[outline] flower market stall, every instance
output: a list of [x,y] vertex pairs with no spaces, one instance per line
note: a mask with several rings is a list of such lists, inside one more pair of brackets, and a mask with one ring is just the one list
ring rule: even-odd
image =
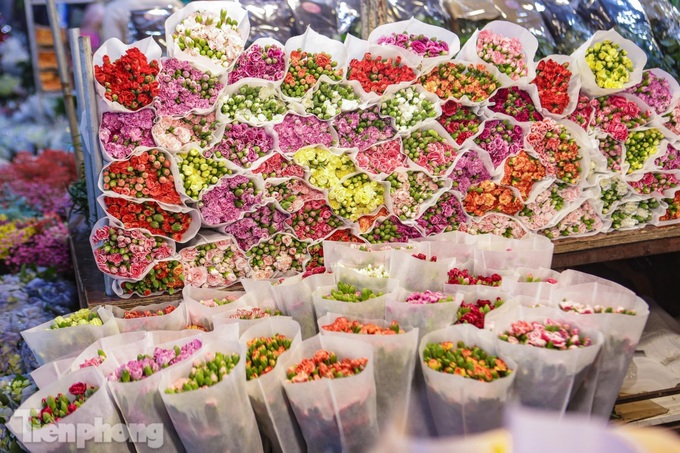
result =
[[[97,204],[89,244],[73,244],[81,295],[89,307],[21,332],[41,367],[32,374],[41,390],[16,410],[7,427],[29,450],[41,448],[34,435],[45,427],[109,417],[111,423],[163,425],[164,448],[299,451],[361,451],[376,447],[392,428],[419,437],[473,435],[504,427],[503,414],[515,404],[563,415],[567,412],[608,419],[649,315],[649,305],[625,286],[564,267],[680,247],[677,152],[680,85],[662,69],[646,69],[646,52],[614,30],[597,32],[570,55],[536,56],[539,43],[526,28],[504,21],[489,22],[462,44],[454,32],[413,19],[377,26],[364,41],[349,34],[343,43],[309,29],[283,43],[269,37],[251,40],[248,11],[232,2],[192,2],[165,22],[166,54],[152,38],[128,44],[109,39],[91,56],[81,51],[82,93],[87,103],[81,127],[88,150],[89,189]],[[147,440],[131,439],[138,451],[154,448]],[[105,447],[89,437],[87,448]]]

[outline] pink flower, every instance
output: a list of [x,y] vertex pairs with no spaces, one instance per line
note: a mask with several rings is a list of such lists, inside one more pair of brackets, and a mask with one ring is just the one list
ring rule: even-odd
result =
[[203,267],[194,267],[189,269],[186,277],[188,285],[199,287],[206,283],[208,276],[207,270]]

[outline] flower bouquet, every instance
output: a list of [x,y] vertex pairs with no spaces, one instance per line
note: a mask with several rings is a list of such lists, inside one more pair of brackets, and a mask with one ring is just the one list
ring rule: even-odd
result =
[[[202,335],[176,340],[154,346],[142,343],[114,351],[113,356],[121,365],[107,377],[109,389],[126,423],[136,423],[148,426],[153,423],[162,423],[164,428],[163,433],[163,447],[169,451],[183,451],[182,442],[174,428],[158,389],[163,376],[186,360],[190,364],[195,355],[202,352],[204,339]],[[149,452],[154,451],[149,444],[139,442],[134,445],[140,451]]]
[[301,209],[293,213],[285,222],[293,231],[298,238],[302,240],[310,239],[314,241],[327,237],[335,230],[344,225],[343,220],[335,214],[329,205],[323,200],[307,201]]
[[114,280],[113,285],[113,291],[120,297],[124,299],[130,298],[135,294],[141,297],[147,297],[166,293],[172,295],[181,291],[184,286],[184,278],[183,267],[180,261],[168,258],[157,262],[153,267],[141,280],[137,281]]
[[363,93],[371,100],[379,99],[388,89],[394,91],[409,85],[417,78],[417,68],[421,61],[420,57],[399,49],[391,49],[375,44],[371,45],[366,41],[356,38],[349,34],[345,40],[348,56],[348,65],[346,77],[348,81],[354,80],[360,83]]
[[165,206],[155,201],[134,201],[123,198],[105,196],[101,196],[96,199],[108,215],[114,225],[119,225],[126,229],[143,229],[154,235],[165,237],[181,243],[186,242],[196,235],[200,227],[200,216],[196,210],[174,206]]
[[485,26],[482,30],[475,32],[462,49],[458,57],[466,61],[483,62],[494,66],[500,73],[500,81],[504,84],[528,82],[534,78],[535,72],[533,60],[538,46],[536,38],[526,29],[513,23],[502,21],[493,21]]
[[634,86],[642,81],[642,72],[647,60],[645,53],[632,42],[623,38],[614,30],[595,32],[592,37],[577,49],[572,56],[578,66],[582,81],[582,89],[587,93],[594,96],[600,96],[610,94]]
[[337,135],[329,123],[323,121],[313,115],[307,116],[302,116],[292,113],[288,113],[284,118],[282,122],[273,126],[278,138],[278,148],[285,154],[292,155],[302,148],[313,145],[320,145],[328,148],[337,144]]
[[130,230],[108,225],[108,218],[99,220],[92,229],[90,240],[96,264],[100,271],[116,278],[139,280],[153,267],[155,261],[167,258],[175,253],[175,244],[171,240],[151,235],[139,229]]
[[[360,288],[338,281],[336,286],[317,287],[312,294],[313,303],[317,319],[328,313],[332,313],[368,319],[382,319],[385,312],[385,304],[390,293],[397,289],[398,281],[390,279],[381,279],[387,282],[377,282],[371,287]],[[384,288],[385,292],[380,291],[375,288]]]
[[468,214],[479,217],[491,212],[503,213],[509,215],[515,215],[522,209],[523,203],[513,188],[506,186],[498,185],[493,182],[488,180],[484,180],[479,184],[470,186],[463,201],[463,207]]
[[[71,435],[60,444],[58,450],[82,448],[96,452],[115,452],[127,447],[126,443],[122,443],[115,440],[107,443],[97,442],[97,438],[105,436],[105,427],[120,426],[123,422],[106,388],[106,380],[93,368],[87,368],[73,373],[43,388],[26,399],[6,422],[9,429],[16,437],[23,447],[38,452],[56,451],[54,443],[48,448],[45,441],[53,438],[53,433],[69,431]],[[87,433],[74,429],[82,423],[92,427]],[[94,420],[101,422],[92,426]]]
[[213,187],[202,194],[198,207],[205,225],[210,226],[225,226],[242,218],[245,213],[253,211],[263,202],[263,184],[261,180],[240,175],[223,178]]
[[619,94],[615,95],[605,96],[595,99],[593,103],[594,109],[594,114],[592,120],[593,128],[610,136],[617,141],[624,141],[630,136],[630,130],[636,128],[644,126],[650,122],[653,114],[642,101],[628,94]]
[[524,132],[522,128],[511,120],[488,120],[484,122],[484,126],[481,133],[474,138],[474,143],[480,148],[488,153],[495,168],[498,168],[503,161],[508,157],[516,154],[524,148]]
[[549,187],[538,194],[534,201],[527,203],[518,214],[519,220],[530,230],[534,231],[546,228],[552,225],[562,217],[560,212],[568,212],[574,202],[578,202],[582,194],[581,189],[577,186],[573,186],[558,182],[555,182]]
[[[375,265],[369,264],[362,266],[353,266],[345,265],[342,261],[328,265],[334,276],[335,281],[338,285],[343,284],[343,289],[338,288],[340,292],[349,291],[349,287],[360,288],[369,288],[377,296],[387,293],[393,285],[394,280],[390,280],[390,275],[388,271],[388,267],[382,264]],[[356,302],[365,300],[359,296],[356,301],[352,296],[342,297],[339,293],[329,298],[331,299]],[[390,261],[393,254],[390,252]]]
[[643,225],[656,223],[662,214],[662,206],[658,199],[649,197],[634,196],[622,201],[612,213],[609,228],[606,230],[623,230],[639,228]]
[[474,149],[470,149],[462,152],[449,176],[452,181],[452,190],[459,192],[461,194],[466,194],[470,186],[479,184],[484,181],[493,179],[491,173],[495,168],[487,152]]
[[398,170],[390,174],[385,181],[390,183],[389,200],[391,203],[391,210],[393,214],[403,221],[417,218],[430,206],[435,203],[437,199],[444,191],[448,189],[449,180],[436,179],[427,175],[425,172],[412,170]]
[[352,111],[360,108],[363,104],[361,97],[357,92],[361,90],[357,82],[353,81],[336,84],[331,82],[328,78],[324,76],[320,80],[318,84],[312,89],[301,99],[300,104],[306,114],[311,114],[325,121],[330,120],[343,112]]
[[484,329],[486,315],[493,311],[502,307],[512,307],[515,303],[511,298],[511,293],[505,290],[480,286],[461,287],[459,294],[463,299],[454,319],[454,324],[469,324],[479,329]]
[[428,171],[435,176],[442,176],[448,174],[458,155],[458,151],[454,146],[453,141],[448,139],[444,129],[439,124],[435,124],[428,126],[424,126],[414,131],[404,139],[404,153],[409,157],[412,162]]
[[673,222],[680,219],[680,191],[677,191],[672,198],[668,198],[662,199],[667,206],[667,207],[662,215],[659,219],[659,222],[665,224],[669,224],[669,222]]
[[457,258],[448,258],[436,259],[436,261],[426,261],[406,251],[394,250],[390,259],[389,272],[390,278],[397,280],[402,288],[411,291],[441,290],[446,279],[449,269],[455,267],[458,262]]
[[[618,391],[613,388],[619,386],[623,381],[649,315],[649,308],[643,300],[630,292],[593,282],[557,289],[554,293],[554,300],[561,300],[559,306],[566,318],[572,322],[576,322],[584,328],[600,331],[604,336],[602,351],[593,370],[596,378],[587,380],[583,389],[576,395],[575,408],[604,417],[608,417],[618,396]],[[597,307],[604,301],[616,301],[616,307]],[[588,395],[594,395],[591,402]]]
[[324,336],[314,337],[304,341],[279,360],[278,366],[287,371],[283,385],[286,394],[308,447],[309,451],[353,451],[373,444],[379,437],[376,404],[376,385],[374,379],[374,357],[371,346],[361,342]]
[[153,104],[159,116],[184,116],[192,112],[200,114],[206,114],[212,111],[222,90],[226,85],[226,78],[216,76],[207,71],[202,71],[194,67],[189,61],[185,61],[175,58],[168,58],[163,61],[163,67],[158,77],[159,85],[159,95]]
[[242,250],[248,250],[261,241],[269,238],[273,235],[286,229],[287,221],[290,220],[290,215],[285,212],[278,209],[274,203],[270,203],[262,206],[251,212],[245,213],[243,217],[235,222],[221,228],[220,231],[225,234],[233,236]]
[[357,243],[354,241],[339,241],[333,242],[327,239],[323,244],[325,265],[330,269],[334,267],[338,264],[351,268],[365,268],[370,267],[377,270],[381,265],[383,269],[389,268],[389,262],[393,250],[398,249],[405,249],[417,253],[425,249],[423,244],[417,243],[408,244],[398,243],[376,242],[375,244]]
[[420,338],[432,331],[446,327],[452,323],[463,299],[457,295],[428,290],[421,292],[411,292],[400,288],[388,296],[385,308],[385,318],[389,323],[394,321],[404,328],[411,328],[418,329]]
[[[361,217],[375,212],[386,203],[385,198],[386,187],[384,183],[372,180],[368,174],[364,173],[358,173],[346,177],[338,184],[332,187],[328,193],[328,197],[330,208],[341,217],[352,221],[356,221]],[[329,226],[337,228],[344,225],[340,222],[335,222],[335,224]],[[314,237],[311,239],[320,239],[320,237]]]
[[458,197],[451,191],[447,191],[442,194],[433,205],[426,209],[420,217],[416,221],[419,227],[429,236],[457,230],[466,228],[467,216]]
[[422,22],[414,18],[382,25],[374,29],[370,34],[368,40],[370,44],[376,44],[390,48],[403,49],[415,55],[423,58],[422,69],[426,70],[440,62],[448,60],[460,50],[460,41],[457,35],[446,29]]
[[655,165],[661,170],[668,170],[666,171],[679,170],[680,168],[680,150],[675,147],[669,143],[666,148],[666,152],[655,160]]
[[516,271],[519,275],[518,281],[514,282],[508,282],[506,289],[509,293],[519,296],[526,296],[534,298],[536,300],[551,300],[553,292],[557,290],[560,279],[560,273],[547,268],[537,268],[533,269],[527,268],[517,268]]
[[99,137],[104,154],[104,157],[110,160],[118,160],[127,159],[138,147],[154,147],[154,141],[151,132],[154,123],[155,115],[153,109],[144,109],[132,113],[104,112],[102,116],[99,132]]
[[339,141],[339,146],[345,148],[357,148],[361,151],[365,150],[377,143],[391,138],[395,135],[395,131],[392,127],[390,118],[380,118],[378,105],[367,108],[341,113],[333,119],[332,124],[337,133]]
[[418,79],[426,90],[435,94],[444,101],[455,100],[464,105],[478,105],[488,100],[500,85],[497,78],[498,72],[483,64],[474,64],[453,60],[440,64]]
[[515,390],[523,405],[556,411],[564,413],[570,400],[579,388],[600,351],[602,344],[602,334],[592,329],[582,329],[576,324],[552,308],[529,308],[515,305],[512,310],[501,310],[489,313],[486,318],[487,326],[493,326],[493,332],[501,340],[498,351],[502,356],[515,361],[517,365],[515,381]]
[[531,124],[527,138],[527,142],[537,153],[546,169],[547,175],[555,177],[559,180],[568,184],[576,184],[584,178],[590,166],[588,159],[589,155],[583,148],[588,142],[583,131],[565,124],[561,124],[547,117],[542,121]]
[[283,210],[290,213],[298,211],[308,202],[318,200],[324,201],[325,197],[324,192],[309,186],[304,180],[297,178],[293,178],[277,183],[266,182],[266,188],[267,192],[270,197],[277,201]]
[[203,115],[199,115],[190,113],[185,116],[180,118],[169,116],[161,116],[152,128],[152,132],[156,145],[172,152],[178,152],[186,148],[196,148],[203,149],[210,148],[216,144],[221,133],[221,126],[217,123],[214,111]]
[[651,158],[658,154],[661,149],[664,149],[665,138],[662,132],[656,128],[633,129],[624,143],[625,151],[624,158],[629,167],[627,174],[630,174],[636,171],[647,169]]
[[95,311],[88,309],[83,309],[65,316],[61,316],[26,330],[21,331],[21,335],[32,352],[40,365],[50,362],[72,353],[82,351],[95,341],[101,338],[119,333],[118,326],[112,316],[102,308]]
[[497,340],[492,333],[476,329],[471,326],[453,326],[432,332],[424,336],[420,344],[418,356],[420,360],[426,384],[427,394],[438,436],[465,435],[482,432],[502,427],[503,410],[518,369],[516,362],[503,353]]
[[106,195],[121,195],[126,197],[156,201],[167,204],[178,205],[182,204],[182,199],[176,185],[181,180],[177,169],[170,154],[159,149],[142,150],[125,160],[112,162],[103,168],[99,183],[99,189]]
[[169,302],[140,306],[127,310],[119,307],[107,305],[105,309],[109,311],[113,316],[121,333],[137,331],[174,330],[182,330],[188,325],[188,318],[186,310],[186,306],[179,301]]
[[112,110],[125,112],[130,111],[136,111],[151,104],[153,100],[159,93],[159,85],[156,79],[160,71],[160,65],[161,49],[152,38],[147,38],[129,46],[114,38],[109,40],[97,50],[93,56],[95,85],[98,94]]
[[253,78],[277,82],[282,80],[285,74],[286,60],[285,50],[282,44],[275,40],[270,38],[261,38],[252,43],[247,50],[241,54],[234,66],[229,74],[229,84],[234,84],[242,79],[249,78]]
[[449,100],[442,104],[442,114],[437,120],[451,137],[458,145],[462,145],[470,138],[475,136],[479,131],[482,120],[476,113],[475,109],[458,103],[452,100]]
[[206,343],[192,360],[186,360],[164,373],[158,384],[160,396],[184,448],[191,450],[206,450],[225,449],[231,451],[262,451],[261,441],[255,418],[249,400],[246,395],[245,372],[245,348],[234,341],[221,341],[213,340]]
[[568,116],[575,110],[578,103],[581,84],[576,65],[571,57],[562,55],[551,55],[539,61],[536,67],[536,78],[530,82],[537,87],[540,105],[545,113],[558,118]]
[[623,141],[618,141],[609,135],[604,135],[597,138],[598,142],[598,150],[606,159],[606,169],[614,173],[624,175],[628,172],[629,164],[624,160],[625,154],[623,148]]
[[593,99],[587,95],[581,90],[579,92],[577,104],[575,109],[567,118],[578,125],[587,132],[590,132],[594,123],[594,113],[598,108],[599,103],[597,99]]
[[185,284],[200,287],[218,288],[228,286],[234,283],[240,278],[246,276],[250,270],[245,254],[239,250],[233,239],[213,234],[196,238],[190,247],[185,248],[180,251],[180,259],[185,270]]
[[643,174],[641,179],[634,181],[628,181],[628,185],[639,195],[652,195],[668,197],[674,194],[680,183],[678,179],[678,171],[673,172],[648,172]]
[[285,276],[293,272],[301,273],[304,269],[304,264],[309,258],[306,249],[306,243],[300,241],[291,235],[282,233],[278,233],[261,242],[246,252],[248,258],[253,272],[253,277],[257,279],[267,278],[271,278],[275,276]]
[[386,141],[376,143],[372,145],[364,150],[358,152],[355,156],[355,160],[357,164],[361,169],[378,176],[382,178],[386,175],[388,175],[400,167],[406,166],[406,156],[402,150],[402,137],[397,138]]
[[385,117],[390,116],[393,120],[393,127],[399,132],[409,132],[414,128],[421,125],[426,119],[437,118],[441,113],[441,109],[437,97],[420,86],[409,86],[389,95],[383,97],[380,106],[380,116]]
[[305,178],[305,168],[299,165],[275,151],[269,158],[252,170],[253,174],[261,174],[265,180],[272,178]]
[[498,213],[490,213],[479,218],[472,219],[466,226],[466,232],[471,235],[490,234],[512,239],[522,239],[527,233],[527,229],[519,220],[514,217]]
[[189,321],[194,325],[199,325],[214,330],[213,317],[220,314],[238,309],[247,307],[249,300],[244,297],[246,293],[243,291],[224,291],[216,289],[185,286],[182,292],[183,299],[186,305]]
[[246,11],[237,4],[233,3],[215,3],[200,1],[186,6],[169,17],[165,23],[165,40],[167,44],[169,57],[173,57],[193,63],[200,67],[205,67],[215,74],[223,73],[232,66],[243,51],[249,35],[250,26]]
[[500,88],[489,100],[490,104],[486,108],[490,112],[490,116],[494,116],[499,118],[508,117],[512,118],[518,122],[523,123],[540,121],[544,118],[540,111],[540,101],[538,91],[536,87],[532,85],[522,85],[521,87],[517,86],[513,86],[506,88]]
[[[263,348],[274,357],[275,362],[270,371],[257,376],[251,374],[247,381],[244,379],[247,393],[259,426],[263,433],[273,444],[278,451],[304,451],[305,445],[303,438],[289,402],[285,397],[283,389],[283,383],[285,379],[285,368],[278,361],[287,355],[286,350],[301,343],[300,327],[295,321],[288,319],[265,318],[246,330],[240,337],[240,344],[249,346],[249,351],[259,345],[257,353],[261,356]],[[249,358],[253,363],[258,359],[251,354]],[[276,340],[276,347],[266,339]],[[280,351],[283,346],[284,351]]]
[[263,126],[267,124],[278,123],[282,121],[287,111],[286,103],[280,98],[275,86],[272,82],[247,80],[243,80],[225,89],[225,94],[218,103],[218,121],[228,123],[235,121],[244,122],[256,126]]
[[337,154],[323,147],[318,146],[303,148],[296,152],[293,158],[296,163],[309,169],[310,173],[308,180],[310,184],[321,189],[329,189],[339,183],[342,178],[356,171],[356,167],[348,154]]
[[660,69],[657,68],[644,71],[642,75],[642,81],[636,85],[629,88],[624,92],[631,94],[641,100],[659,115],[663,115],[669,111],[674,101],[680,93],[680,87],[675,79],[670,74]]
[[146,342],[153,344],[154,338],[148,333],[144,331],[135,331],[108,336],[97,340],[90,345],[74,358],[71,359],[71,363],[59,378],[82,369],[90,367],[96,368],[103,376],[107,376],[117,368],[119,364],[113,355],[115,350]]
[[540,160],[530,155],[526,150],[522,150],[515,156],[509,157],[505,160],[501,184],[516,188],[523,199],[528,200],[532,199],[531,194],[540,191],[541,186],[546,186],[551,184],[552,180],[546,180],[546,170],[545,166],[541,164]]
[[398,430],[404,427],[415,365],[415,353],[418,342],[418,329],[403,330],[398,323],[379,320],[374,321],[354,318],[350,319],[333,314],[328,314],[317,320],[321,336],[327,336],[363,342],[372,346],[374,355],[374,372],[377,394],[377,410],[379,425],[383,427],[393,424]]
[[412,239],[422,238],[422,233],[416,227],[402,223],[396,216],[390,216],[382,220],[380,220],[374,224],[371,230],[361,235],[366,240],[372,244],[392,243],[403,242],[408,242]]

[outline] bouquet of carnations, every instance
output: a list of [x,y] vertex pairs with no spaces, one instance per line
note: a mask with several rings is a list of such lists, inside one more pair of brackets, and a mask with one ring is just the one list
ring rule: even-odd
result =
[[97,310],[83,309],[69,315],[59,316],[52,320],[34,327],[21,331],[21,335],[32,352],[40,365],[50,362],[67,355],[82,351],[95,341],[101,338],[119,333],[118,326],[112,316],[105,309],[101,308]]
[[593,370],[591,379],[586,380],[583,387],[576,395],[571,407],[581,411],[604,417],[609,417],[619,393],[615,388],[620,386],[624,379],[645,325],[649,316],[649,308],[646,302],[628,290],[595,282],[564,286],[553,291],[553,300],[558,301],[558,307],[562,310],[564,318],[587,328],[602,332],[604,339],[602,350]]
[[[139,423],[147,426],[153,423],[163,423],[163,447],[169,451],[183,451],[182,443],[175,429],[158,391],[159,384],[165,374],[183,362],[193,360],[198,352],[202,352],[204,337],[201,334],[194,336],[154,345],[144,342],[114,351],[113,356],[120,365],[115,371],[107,376],[108,386],[120,411],[127,423]],[[152,451],[149,445],[139,440],[134,446],[142,451]]]
[[183,330],[188,324],[188,318],[186,310],[186,305],[181,302],[175,301],[141,306],[130,309],[125,309],[114,306],[106,306],[105,309],[111,312],[116,322],[121,333],[136,331],[175,330]]
[[152,147],[155,145],[151,130],[154,124],[155,114],[154,110],[150,109],[144,109],[139,111],[130,113],[118,112],[104,112],[102,115],[99,132],[99,138],[104,154],[104,158],[108,160],[118,160],[127,158],[139,147]]
[[455,294],[428,290],[421,292],[410,292],[400,288],[388,296],[385,308],[385,319],[390,322],[394,321],[404,328],[410,328],[417,329],[421,338],[428,333],[451,325],[454,321],[463,298]]
[[[53,443],[48,449],[45,444],[55,441],[53,435],[58,432],[68,432],[73,435],[60,442],[58,450],[74,450],[82,448],[95,452],[115,452],[127,448],[127,443],[114,440],[110,442],[96,442],[106,435],[106,427],[121,426],[124,422],[117,410],[106,387],[106,380],[95,368],[86,368],[75,372],[44,387],[25,400],[6,422],[6,426],[16,437],[23,447],[38,452],[56,451]],[[87,433],[75,428],[82,425],[92,427]]]
[[[338,280],[335,286],[325,286],[316,288],[312,294],[314,308],[317,318],[329,313],[358,317],[366,319],[381,319],[384,315],[386,302],[390,293],[396,290],[398,286],[398,281],[391,279],[379,279],[384,281],[370,287],[360,288]],[[375,287],[385,287],[384,293]]]
[[431,290],[442,291],[444,282],[447,280],[448,271],[459,263],[457,258],[441,258],[434,256],[427,259],[423,253],[422,258],[417,255],[407,251],[395,250],[392,254],[389,267],[389,272],[390,278],[396,279],[399,283],[401,287],[409,291],[422,291]]
[[348,340],[325,336],[316,336],[304,341],[284,356],[279,358],[278,366],[285,370],[283,387],[305,440],[310,451],[353,451],[363,449],[377,441],[379,433],[376,404],[376,386],[374,378],[374,355],[370,345],[354,340]]
[[247,451],[261,452],[262,448],[260,436],[255,418],[247,395],[245,378],[246,358],[244,346],[234,341],[220,341],[216,338],[208,341],[190,360],[186,360],[164,373],[158,384],[158,389],[164,406],[185,449],[212,451],[219,449],[231,451]]
[[486,329],[491,331],[501,340],[498,351],[504,357],[514,360],[517,365],[515,389],[522,404],[561,412],[565,411],[571,399],[581,385],[600,351],[603,340],[601,332],[591,329],[584,329],[553,308],[529,308],[522,306],[516,306],[509,310],[491,311],[486,318]]
[[246,371],[245,388],[262,433],[267,437],[277,451],[305,451],[305,444],[290,404],[285,397],[283,389],[286,368],[278,362],[290,352],[286,352],[301,344],[300,326],[294,320],[269,317],[252,326],[242,333],[239,341],[246,349]]
[[340,339],[357,340],[372,346],[374,355],[374,372],[377,394],[377,408],[378,420],[381,427],[393,425],[399,430],[404,427],[415,365],[415,354],[418,342],[418,328],[406,330],[395,321],[389,322],[382,320],[369,320],[353,317],[349,318],[329,313],[319,319],[318,324],[321,336],[330,336]]
[[219,288],[229,286],[235,283],[239,278],[246,277],[250,271],[247,257],[238,247],[233,239],[213,233],[195,238],[190,245],[179,252],[181,262],[185,270],[185,284],[197,287]]
[[502,426],[504,408],[518,369],[518,364],[501,350],[498,339],[490,332],[477,329],[471,326],[460,325],[450,327],[432,332],[424,336],[420,344],[418,357],[421,362],[426,384],[428,398],[438,436],[467,435],[496,429]]
[[185,286],[182,292],[183,299],[187,309],[189,320],[192,325],[199,325],[214,331],[213,317],[223,313],[248,306],[244,291],[225,291],[209,288],[203,288],[191,286]]
[[162,260],[157,261],[148,273],[140,281],[128,280],[114,280],[112,284],[113,291],[121,298],[127,299],[136,294],[141,297],[146,297],[164,294],[165,293],[172,295],[181,291],[184,286],[184,268],[179,260],[172,258],[167,258]]

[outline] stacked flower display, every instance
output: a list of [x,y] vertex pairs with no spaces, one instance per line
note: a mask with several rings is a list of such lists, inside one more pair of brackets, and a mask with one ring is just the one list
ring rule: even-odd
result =
[[[412,239],[455,230],[507,234],[509,225],[517,238],[529,230],[556,239],[663,223],[677,218],[678,163],[675,83],[662,71],[642,71],[637,54],[624,39],[613,34],[602,40],[596,35],[571,57],[554,55],[537,62],[522,30],[496,22],[482,29],[459,54],[451,33],[414,21],[417,30],[376,29],[369,45],[385,47],[386,55],[367,53],[350,58],[347,46],[316,34],[292,38],[287,44],[265,39],[245,48],[249,26],[246,12],[227,4],[201,10],[201,5],[179,11],[167,27],[174,44],[165,60],[152,45],[136,43],[106,56],[107,45],[95,62],[100,95],[107,101],[100,133],[107,160],[116,159],[104,168],[99,183],[109,207],[136,207],[133,215],[106,212],[118,228],[143,228],[152,234],[187,243],[193,235],[218,234],[232,244],[231,256],[248,258],[249,266],[239,265],[244,277],[260,277],[290,271],[304,271],[309,251],[320,251],[323,240],[342,227],[368,243]],[[407,66],[399,51],[422,62]],[[200,217],[203,229],[188,227]],[[632,213],[633,206],[645,211],[643,216]],[[285,249],[285,262],[274,254]],[[144,274],[125,275],[141,281]],[[206,267],[207,274],[224,274]],[[145,263],[151,269],[157,256]],[[155,123],[153,137],[146,130]]]

